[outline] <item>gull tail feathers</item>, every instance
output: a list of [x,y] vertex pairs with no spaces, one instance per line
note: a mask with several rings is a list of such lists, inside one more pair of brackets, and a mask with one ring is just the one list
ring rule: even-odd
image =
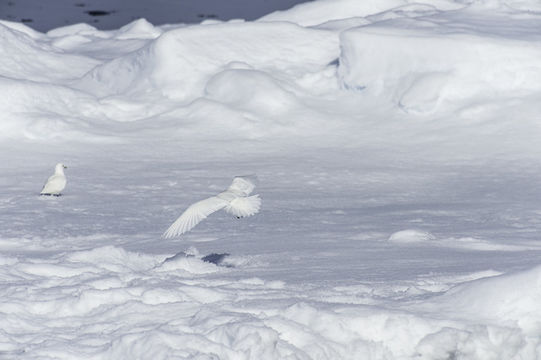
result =
[[259,195],[254,195],[249,197],[240,197],[233,200],[226,206],[224,210],[228,213],[238,217],[246,217],[254,215],[259,212],[261,205],[261,200]]

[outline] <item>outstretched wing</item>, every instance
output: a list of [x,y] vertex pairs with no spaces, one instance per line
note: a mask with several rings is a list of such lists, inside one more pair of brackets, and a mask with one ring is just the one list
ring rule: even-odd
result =
[[234,178],[232,183],[226,191],[231,191],[236,194],[243,196],[249,195],[254,189],[257,183],[257,177],[254,175],[248,175],[246,176],[238,176]]
[[225,211],[238,217],[246,217],[254,215],[259,212],[261,204],[261,200],[259,195],[255,195],[248,197],[238,197],[233,200],[225,207]]
[[210,198],[197,202],[188,207],[180,217],[166,230],[162,236],[165,238],[169,238],[186,233],[208,216],[216,211],[221,209],[228,204],[225,200],[215,197],[210,197]]

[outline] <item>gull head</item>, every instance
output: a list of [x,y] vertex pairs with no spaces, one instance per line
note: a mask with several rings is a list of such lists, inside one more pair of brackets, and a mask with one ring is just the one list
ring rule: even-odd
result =
[[62,163],[58,163],[55,167],[55,173],[63,173],[63,169],[65,169],[68,167]]

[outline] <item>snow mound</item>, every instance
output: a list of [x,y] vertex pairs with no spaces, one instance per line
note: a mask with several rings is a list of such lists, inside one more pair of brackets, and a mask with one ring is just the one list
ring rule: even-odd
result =
[[396,244],[422,244],[428,246],[432,246],[477,251],[517,251],[536,250],[541,247],[536,243],[522,243],[518,244],[500,243],[484,239],[473,237],[437,237],[429,232],[415,229],[409,229],[392,233],[388,239],[388,242]]
[[417,359],[427,360],[434,359],[455,359],[459,358],[470,359],[479,359],[510,360],[523,357],[530,358],[529,350],[524,351],[525,338],[519,331],[513,329],[496,327],[474,327],[462,329],[452,328],[444,328],[423,338],[419,343],[416,348]]
[[96,124],[95,118],[103,116],[103,112],[98,109],[96,99],[84,93],[65,86],[0,77],[0,109],[9,115],[0,125],[0,138],[7,137],[24,137],[32,139],[71,138],[87,137],[87,139],[93,139],[92,132],[88,127],[89,122]]
[[0,125],[0,137],[23,137],[35,138],[66,137],[80,131],[84,126],[86,116],[97,115],[95,98],[73,89],[66,85],[75,78],[79,78],[100,62],[93,59],[80,55],[64,53],[59,49],[44,42],[42,38],[36,39],[24,33],[0,24],[0,42],[4,51],[0,59],[0,110],[6,116]]
[[423,243],[432,241],[436,239],[436,237],[430,233],[425,231],[412,229],[408,229],[392,233],[388,240],[388,241],[394,243],[400,243],[404,244],[413,243]]
[[516,324],[530,334],[538,334],[541,330],[541,315],[538,310],[541,299],[541,265],[533,269],[476,280],[458,285],[450,290],[435,301],[435,306],[446,311],[453,312],[465,317],[469,316],[479,316],[489,319],[496,319],[502,324]]
[[446,358],[460,356],[466,358],[501,359],[512,359],[521,358],[534,359],[538,358],[539,338],[538,334],[541,330],[541,316],[538,310],[538,305],[541,300],[541,266],[529,270],[470,281],[456,286],[444,294],[428,303],[417,304],[425,310],[453,317],[459,321],[468,321],[474,318],[493,325],[485,326],[471,325],[464,328],[446,327],[426,335],[416,346],[416,350],[422,359]]
[[150,269],[157,265],[159,260],[157,260],[155,256],[147,255],[136,252],[131,252],[127,251],[122,248],[113,246],[105,246],[102,247],[84,251],[79,251],[69,254],[66,258],[68,261],[76,263],[82,263],[95,264],[104,269],[117,272],[132,271],[140,270],[145,271]]
[[163,31],[156,27],[155,27],[145,19],[138,19],[124,26],[117,31],[114,38],[121,40],[132,39],[154,39],[161,35]]
[[[449,13],[417,18],[400,18],[348,30],[341,34],[341,51],[339,73],[344,88],[362,90],[375,96],[388,98],[407,112],[416,113],[428,113],[454,106],[486,101],[490,99],[513,96],[518,97],[541,92],[541,65],[538,60],[541,56],[540,35],[533,29],[541,25],[541,18],[535,15],[515,20],[509,20],[503,15],[493,15],[488,19],[486,13],[481,21],[473,11],[460,13],[462,17],[449,19]],[[495,27],[504,20],[514,31],[505,31]],[[523,27],[524,22],[530,23],[533,27]]]
[[75,24],[57,28],[48,31],[46,35],[55,38],[67,36],[83,35],[87,35],[93,34],[91,35],[103,34],[102,37],[106,36],[94,27],[85,23],[78,23],[80,24]]
[[57,81],[65,81],[80,77],[100,63],[93,59],[77,54],[66,54],[54,47],[44,42],[29,36],[26,32],[22,32],[4,25],[0,22],[0,43],[2,46],[2,55],[0,58],[0,76],[15,79],[19,79],[26,82],[31,81],[47,83]]
[[39,39],[43,37],[43,34],[27,26],[23,23],[19,22],[14,22],[2,20],[0,20],[0,26],[4,26],[10,29],[27,35],[28,36],[33,39]]
[[299,106],[300,106],[294,93],[289,91],[276,79],[262,71],[250,70],[236,70],[227,70],[219,73],[210,79],[206,86],[205,91],[208,98],[227,105],[235,109],[265,116],[279,116]]

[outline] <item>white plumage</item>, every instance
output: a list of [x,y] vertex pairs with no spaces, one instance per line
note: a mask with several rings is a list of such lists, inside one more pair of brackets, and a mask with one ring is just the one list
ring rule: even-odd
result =
[[232,183],[227,190],[217,195],[195,203],[186,209],[183,213],[164,233],[162,237],[169,238],[186,233],[211,214],[221,209],[239,218],[251,216],[259,212],[261,203],[260,195],[247,196],[252,192],[255,187],[257,180],[255,176],[239,176],[234,178]]
[[52,195],[59,196],[62,190],[64,190],[67,181],[63,169],[68,167],[61,163],[58,163],[55,167],[55,171],[53,175],[49,177],[42,190],[40,194],[43,195]]

